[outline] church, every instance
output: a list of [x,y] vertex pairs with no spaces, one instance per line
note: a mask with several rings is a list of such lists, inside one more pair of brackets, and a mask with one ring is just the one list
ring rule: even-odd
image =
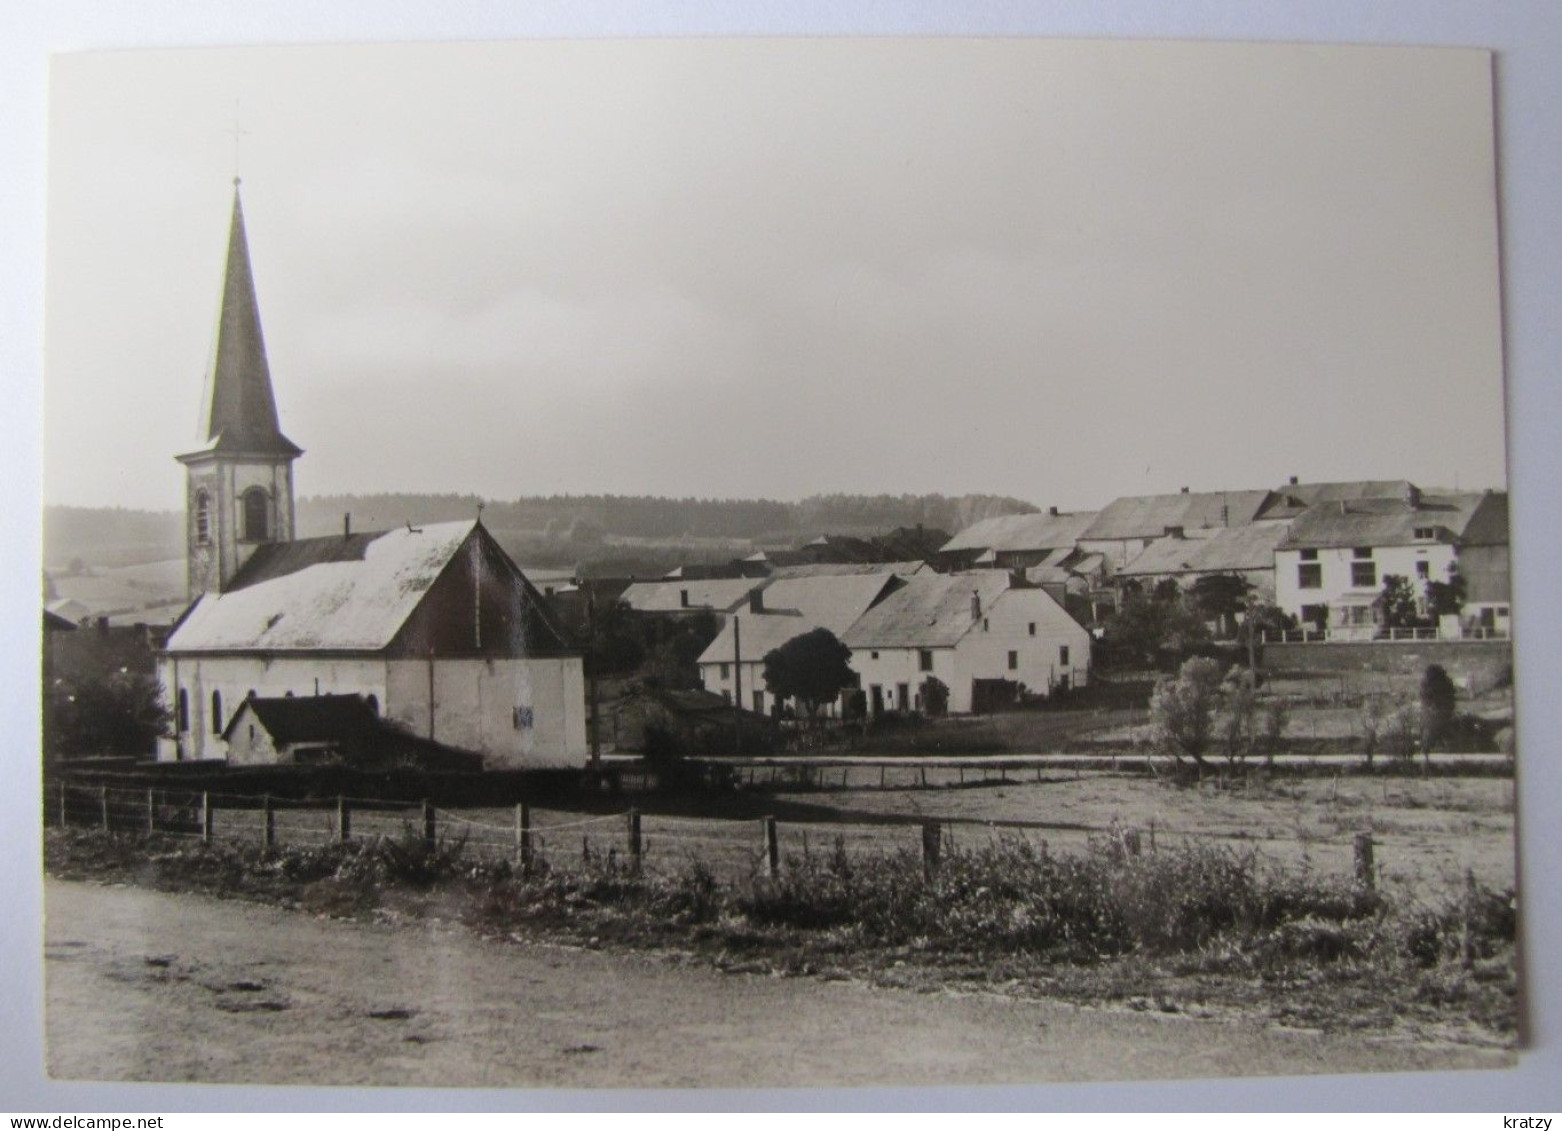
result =
[[[331,754],[331,735],[290,734],[288,743],[254,741],[256,723],[287,716],[292,728],[327,727],[349,702],[355,717],[370,713],[386,738],[475,755],[490,769],[584,766],[587,753],[583,665],[551,621],[544,600],[478,519],[369,533],[344,530],[328,537],[295,539],[293,463],[304,453],[281,432],[262,331],[237,179],[214,351],[205,379],[199,444],[177,458],[186,470],[186,539],[190,606],[175,626],[158,660],[159,682],[173,717],[172,734],[159,740],[158,759],[253,761],[256,750]],[[272,709],[268,704],[303,697],[330,697],[319,711]],[[267,760],[288,761],[288,753],[267,753]]]

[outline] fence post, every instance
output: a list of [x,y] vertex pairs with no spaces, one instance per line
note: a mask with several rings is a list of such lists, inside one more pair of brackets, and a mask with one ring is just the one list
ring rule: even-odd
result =
[[1474,913],[1478,897],[1477,885],[1473,870],[1467,867],[1466,874],[1465,894],[1462,921],[1461,958],[1462,969],[1468,970],[1473,967],[1475,959],[1475,949],[1471,926],[1471,918]]
[[275,845],[275,815],[272,797],[268,794],[262,797],[263,823],[262,844],[265,849],[272,849]]
[[518,861],[524,874],[529,874],[533,863],[533,854],[529,805],[521,803],[515,806],[515,821]]
[[939,821],[925,821],[922,825],[922,850],[925,876],[931,879],[937,871],[940,861],[942,842]]
[[779,877],[780,865],[780,860],[778,832],[776,819],[772,816],[767,816],[762,819],[766,846],[767,861],[769,874],[772,879]]
[[423,838],[426,845],[431,851],[435,848],[437,841],[437,833],[435,807],[426,799],[422,801]]
[[147,832],[150,834],[156,832],[156,826],[155,817],[156,813],[155,802],[155,790],[149,787],[146,792],[147,800]]
[[1126,854],[1128,858],[1137,858],[1141,852],[1141,838],[1140,831],[1136,828],[1125,829],[1123,836],[1123,841]]
[[346,798],[339,795],[337,799],[337,839],[339,843],[345,843],[351,838],[351,813],[349,804]]
[[1354,843],[1355,874],[1358,882],[1370,890],[1375,889],[1376,881],[1374,862],[1374,846],[1371,832],[1355,834]]
[[627,815],[627,830],[629,851],[632,869],[637,872],[641,869],[642,857],[641,820],[639,809],[631,808]]
[[63,829],[68,826],[68,784],[62,779],[59,784],[60,786],[60,824]]
[[108,796],[108,790],[106,786],[99,786],[99,802],[102,831],[110,831],[110,814]]
[[212,839],[213,827],[213,813],[211,805],[209,792],[203,791],[201,795],[201,835],[203,843],[210,844]]
[[1157,853],[1155,820],[1151,819],[1148,825],[1148,833],[1149,849],[1152,855]]

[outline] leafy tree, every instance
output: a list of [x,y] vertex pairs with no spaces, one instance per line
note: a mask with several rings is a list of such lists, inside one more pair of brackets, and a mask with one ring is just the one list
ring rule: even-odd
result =
[[1421,709],[1421,748],[1424,755],[1428,756],[1433,743],[1442,740],[1451,728],[1455,716],[1457,693],[1455,686],[1445,669],[1439,665],[1433,664],[1425,668],[1419,687],[1419,698]]
[[763,673],[768,690],[778,699],[792,699],[804,705],[810,718],[817,717],[819,708],[837,697],[841,691],[853,683],[855,675],[849,664],[851,651],[829,629],[819,628],[788,641],[764,656]]
[[1193,586],[1192,595],[1197,606],[1206,617],[1218,621],[1222,636],[1231,636],[1235,631],[1237,614],[1245,610],[1253,587],[1251,583],[1237,574],[1205,574],[1198,577]]
[[923,712],[930,717],[941,717],[947,712],[949,693],[948,687],[935,676],[929,675],[921,684],[919,689]]
[[1203,616],[1191,600],[1180,597],[1161,599],[1138,592],[1125,592],[1117,610],[1105,625],[1105,641],[1126,661],[1157,668],[1165,661],[1176,663],[1210,638]]
[[1428,615],[1435,620],[1445,615],[1458,615],[1462,610],[1467,594],[1466,581],[1460,573],[1456,563],[1450,562],[1448,569],[1448,581],[1442,582],[1429,579],[1425,585],[1425,592]]
[[1183,663],[1176,676],[1163,678],[1156,683],[1150,706],[1152,744],[1158,752],[1173,757],[1180,765],[1186,757],[1201,768],[1214,739],[1215,712],[1220,702],[1222,677],[1220,666],[1215,660],[1195,657]]
[[1374,607],[1379,611],[1381,623],[1387,628],[1406,628],[1418,626],[1420,619],[1414,589],[1409,579],[1402,575],[1390,574],[1384,577],[1382,590],[1374,602]]
[[1218,730],[1227,763],[1234,765],[1255,751],[1258,743],[1258,708],[1256,688],[1248,673],[1233,665],[1220,686],[1223,711],[1220,716]]
[[45,719],[44,747],[50,755],[102,755],[109,754],[151,756],[157,738],[169,733],[170,715],[155,677],[135,672],[119,672],[105,678],[86,681],[70,689],[61,689],[51,695]]
[[1174,578],[1166,577],[1157,582],[1152,591],[1152,596],[1157,600],[1165,602],[1172,602],[1177,600],[1181,594],[1180,587]]

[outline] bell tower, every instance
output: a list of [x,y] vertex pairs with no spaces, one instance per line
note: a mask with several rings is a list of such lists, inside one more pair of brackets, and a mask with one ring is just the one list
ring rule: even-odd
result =
[[197,448],[175,457],[186,468],[187,588],[192,601],[205,592],[223,592],[237,571],[260,544],[294,539],[294,506],[292,462],[303,453],[280,430],[263,337],[246,235],[238,181],[235,177],[231,224],[212,359],[206,371]]

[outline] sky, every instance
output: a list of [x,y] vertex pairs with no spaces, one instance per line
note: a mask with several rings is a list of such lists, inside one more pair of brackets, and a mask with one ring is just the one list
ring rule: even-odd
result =
[[56,56],[50,82],[45,299],[44,501],[170,509],[182,504],[182,472],[171,456],[194,445],[237,168],[282,429],[307,451],[296,467],[297,492],[457,491],[498,499],[557,492],[796,498],[825,492],[991,492],[1064,507],[1098,506],[1121,494],[1273,486],[1287,479],[1409,478],[1428,487],[1504,485],[1502,367],[1490,58],[1484,51],[1075,41],[789,39],[599,41],[115,52]]

